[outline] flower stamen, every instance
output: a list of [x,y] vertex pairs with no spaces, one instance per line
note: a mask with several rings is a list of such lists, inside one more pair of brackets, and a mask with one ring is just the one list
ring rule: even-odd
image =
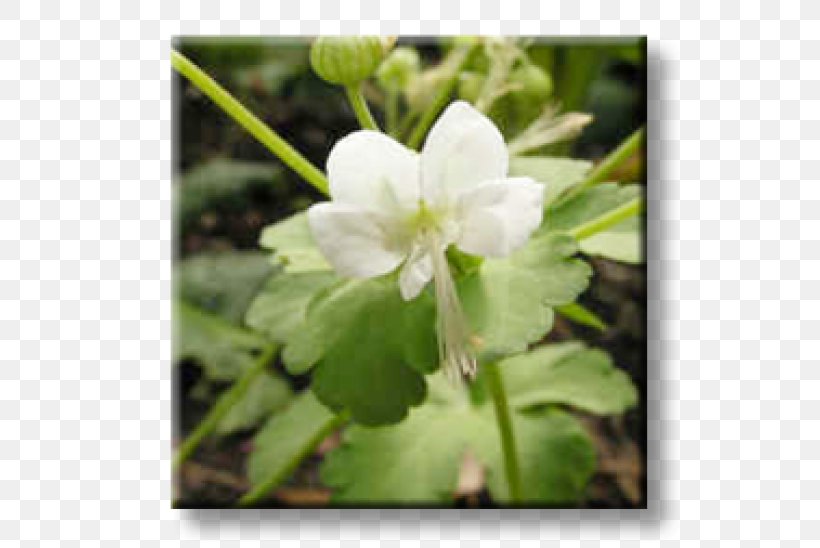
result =
[[440,237],[435,231],[426,231],[425,238],[432,264],[437,308],[437,328],[439,355],[447,376],[454,384],[465,378],[474,379],[476,372],[476,360],[470,347],[470,332],[459,299]]

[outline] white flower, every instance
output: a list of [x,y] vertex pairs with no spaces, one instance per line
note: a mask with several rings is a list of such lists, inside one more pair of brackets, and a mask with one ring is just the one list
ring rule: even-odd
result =
[[365,130],[351,133],[335,144],[328,158],[327,169],[332,201],[313,205],[308,212],[308,220],[318,247],[337,271],[343,276],[367,278],[385,274],[401,266],[399,281],[401,294],[406,301],[415,298],[430,280],[434,278],[437,303],[439,347],[442,359],[450,375],[474,375],[475,360],[468,346],[469,335],[445,254],[450,243],[466,253],[488,257],[503,257],[523,245],[542,220],[543,185],[525,177],[507,178],[508,152],[501,134],[491,121],[467,103],[460,101],[451,104],[432,127],[420,155],[381,133]]

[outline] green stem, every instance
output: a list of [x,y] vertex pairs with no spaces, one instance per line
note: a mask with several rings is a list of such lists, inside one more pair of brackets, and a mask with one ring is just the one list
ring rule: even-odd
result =
[[385,100],[385,114],[386,128],[389,135],[395,138],[398,136],[399,100],[399,94],[398,90],[392,88],[387,90]]
[[397,133],[397,137],[402,143],[407,141],[403,138],[407,135],[411,128],[418,115],[418,111],[414,111],[410,110],[412,111],[407,112],[398,125]]
[[520,503],[522,499],[522,484],[511,414],[499,368],[496,362],[485,365],[486,376],[489,389],[493,402],[500,435],[506,477],[509,489],[510,500],[514,504]]
[[269,477],[263,482],[257,485],[240,498],[236,505],[242,507],[253,506],[266,497],[273,488],[278,485],[297,468],[302,461],[314,452],[316,448],[329,434],[346,423],[349,419],[349,415],[347,412],[336,415],[321,428],[310,440],[291,460],[287,466],[281,469],[280,473]]
[[289,167],[325,195],[329,194],[326,176],[268,126],[248,110],[218,83],[183,55],[172,49],[171,58],[173,67],[206,95],[212,99],[222,110],[247,130]]
[[380,130],[369,109],[366,101],[362,93],[360,84],[357,84],[344,87],[349,101],[362,128],[376,131]]
[[606,230],[611,227],[633,216],[640,214],[643,208],[643,199],[640,197],[636,197],[628,202],[588,222],[578,226],[571,230],[569,234],[579,241]]
[[251,368],[247,369],[242,375],[227,391],[222,394],[203,420],[198,425],[194,431],[186,438],[177,451],[173,461],[173,469],[178,469],[193,453],[205,437],[209,435],[235,404],[243,397],[257,377],[264,372],[266,368],[275,358],[277,350],[277,346],[270,346],[261,354]]
[[645,130],[643,127],[636,131],[624,141],[600,163],[593,169],[584,181],[575,187],[577,193],[589,187],[605,181],[610,174],[639,149],[643,141]]
[[452,52],[452,57],[445,62],[451,65],[450,73],[437,92],[434,98],[421,117],[410,136],[407,143],[409,148],[417,150],[421,144],[429,129],[439,114],[443,109],[458,81],[458,77],[461,70],[468,60],[476,44],[468,44],[460,47]]

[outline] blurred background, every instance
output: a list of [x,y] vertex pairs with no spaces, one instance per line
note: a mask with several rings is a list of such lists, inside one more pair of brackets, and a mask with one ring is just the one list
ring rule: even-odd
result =
[[[175,153],[174,157],[176,329],[174,350],[175,390],[175,445],[198,424],[220,394],[254,358],[254,346],[225,343],[243,335],[243,317],[249,303],[275,267],[256,244],[262,227],[301,210],[323,197],[280,163],[272,154],[176,72],[173,78],[174,93]],[[590,507],[639,507],[645,505],[646,405],[646,268],[591,257],[595,277],[579,302],[597,314],[608,326],[602,330],[572,324],[559,316],[548,340],[580,339],[609,352],[617,365],[628,372],[641,393],[640,405],[620,418],[583,417],[598,448],[599,466],[582,505]],[[291,39],[180,38],[174,45],[320,168],[334,142],[359,127],[341,89],[325,83],[313,74],[308,63],[309,42]],[[542,91],[563,110],[592,113],[594,120],[574,142],[552,145],[540,152],[598,161],[646,121],[644,41],[636,39],[536,39],[527,50],[530,59],[549,74],[549,86]],[[255,430],[264,418],[284,407],[307,380],[290,376],[277,364],[217,426],[217,436],[205,441],[176,477],[177,504],[228,507],[248,488],[243,465]],[[336,441],[331,437],[319,449],[275,495],[281,505],[318,504],[329,496],[317,479],[317,462]],[[435,65],[450,45],[448,40],[400,39],[399,43],[417,45],[425,67]],[[503,102],[491,114],[507,134],[519,128],[522,114]],[[644,161],[638,156],[619,170],[617,180],[643,183]],[[381,119],[380,96],[376,88],[364,91],[377,118]],[[458,500],[461,506],[486,502],[480,498]]]

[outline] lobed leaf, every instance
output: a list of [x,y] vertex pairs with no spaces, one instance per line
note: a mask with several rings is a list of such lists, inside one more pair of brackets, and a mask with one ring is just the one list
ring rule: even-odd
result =
[[551,329],[554,316],[552,307],[573,301],[587,286],[591,271],[588,265],[572,256],[577,252],[577,246],[571,237],[561,234],[550,234],[530,240],[523,248],[504,259],[485,259],[480,271],[459,281],[459,291],[466,315],[479,338],[482,358],[492,360],[504,355],[525,350],[528,344],[538,341]]
[[365,424],[381,424],[397,422],[405,416],[409,407],[421,403],[426,392],[422,374],[438,368],[438,353],[435,336],[435,307],[431,296],[426,292],[408,303],[401,298],[395,276],[389,275],[365,280],[348,280],[331,287],[310,306],[305,326],[291,338],[284,350],[285,365],[293,374],[303,373],[313,367],[313,390],[321,401],[333,409],[349,409],[355,421]]
[[637,403],[637,390],[627,375],[614,366],[609,355],[600,350],[587,348],[580,343],[571,342],[543,346],[527,353],[508,358],[500,362],[500,368],[511,405],[519,409],[536,405],[563,404],[594,413],[605,415],[622,413]]
[[308,223],[306,213],[300,212],[274,224],[268,226],[262,231],[259,242],[260,246],[274,251],[274,261],[278,264],[282,264],[290,273],[321,271],[331,270],[331,266],[327,262],[314,242]]
[[332,272],[319,271],[315,272],[282,273],[272,276],[248,308],[245,319],[247,325],[264,334],[273,342],[284,344],[305,324],[308,305],[318,293],[338,280]]
[[[323,482],[334,488],[334,501],[343,504],[380,504],[417,505],[443,503],[453,500],[463,456],[468,451],[485,467],[489,489],[495,500],[506,503],[508,497],[500,437],[491,404],[471,405],[465,393],[454,393],[452,387],[446,388],[440,374],[430,379],[437,394],[448,393],[445,397],[430,399],[421,407],[412,410],[406,420],[396,425],[371,428],[355,424],[346,431],[343,444],[327,456],[321,470]],[[574,418],[558,409],[542,409],[533,413],[515,412],[514,419],[524,491],[524,503],[557,504],[577,500],[595,467],[594,450],[589,438]]]

